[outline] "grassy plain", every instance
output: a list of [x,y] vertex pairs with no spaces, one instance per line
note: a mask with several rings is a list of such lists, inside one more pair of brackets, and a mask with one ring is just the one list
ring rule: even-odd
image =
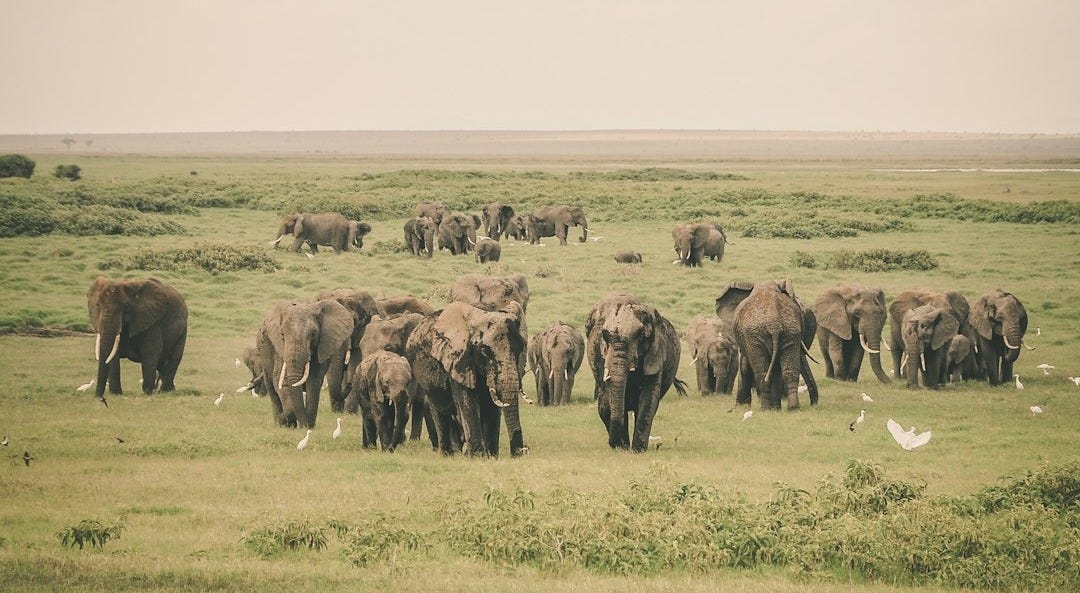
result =
[[[1076,228],[1080,174],[1064,172],[882,172],[889,159],[757,159],[735,163],[638,158],[628,163],[495,157],[433,158],[290,155],[40,155],[33,181],[0,181],[4,195],[47,196],[70,206],[72,186],[44,176],[59,161],[82,165],[84,199],[145,195],[201,205],[179,214],[150,214],[182,225],[186,235],[120,236],[55,234],[0,238],[0,327],[65,329],[60,337],[0,335],[0,432],[11,440],[0,463],[0,591],[368,590],[387,586],[484,591],[732,590],[751,591],[928,590],[838,571],[809,576],[786,568],[667,570],[647,576],[611,574],[574,565],[555,569],[484,562],[436,539],[451,507],[485,508],[485,493],[529,490],[539,502],[565,488],[598,500],[614,499],[634,482],[706,485],[730,500],[762,503],[774,497],[776,482],[811,491],[826,474],[841,474],[851,458],[880,464],[891,478],[925,484],[927,496],[961,496],[1042,465],[1078,461],[1080,390],[1064,378],[1080,374],[1080,237]],[[742,423],[730,397],[665,397],[653,428],[665,446],[640,456],[609,450],[592,402],[592,377],[584,367],[570,408],[525,408],[522,421],[531,454],[521,459],[473,460],[441,457],[415,442],[392,454],[360,450],[358,419],[345,417],[345,437],[332,441],[333,413],[324,410],[308,451],[294,450],[301,433],[272,426],[268,401],[232,393],[248,377],[232,364],[273,302],[346,285],[389,296],[411,293],[444,305],[456,276],[472,271],[527,275],[531,289],[529,325],[534,332],[559,318],[580,328],[589,307],[610,290],[629,290],[659,309],[681,330],[695,314],[711,312],[717,290],[731,280],[789,277],[807,301],[841,280],[882,287],[890,297],[907,288],[959,289],[971,300],[998,286],[1019,295],[1030,315],[1029,345],[1016,365],[1026,389],[966,383],[936,393],[880,385],[868,371],[857,385],[828,381],[818,365],[822,404],[796,413],[760,413]],[[127,396],[111,398],[108,409],[74,388],[94,375],[93,335],[68,333],[86,326],[85,288],[99,273],[117,277],[157,276],[179,288],[191,310],[188,346],[173,395],[136,396],[134,363],[122,363]],[[562,247],[549,238],[543,247],[504,243],[502,262],[485,266],[442,252],[429,261],[394,251],[406,213],[420,199],[440,199],[464,209],[497,199],[519,206],[583,202],[598,240]],[[297,520],[366,523],[374,516],[432,537],[430,547],[356,568],[333,538],[326,550],[285,552],[263,560],[240,541],[257,528]],[[281,210],[321,202],[369,211],[374,229],[360,252],[309,258],[267,248]],[[99,270],[100,263],[112,256],[208,244],[264,248],[280,270],[209,273],[199,269]],[[935,270],[874,272],[794,267],[792,254],[880,248],[927,250],[941,264]],[[726,259],[694,270],[672,266],[670,226],[691,218],[720,219],[733,233]],[[887,230],[805,239],[741,236],[764,219],[792,227],[813,218],[856,220],[864,215]],[[1016,206],[1063,199],[1064,222],[1031,224],[963,219],[967,203],[978,200]],[[100,549],[63,549],[54,534],[84,518],[123,523],[122,535]],[[915,194],[958,197],[958,216],[929,218],[904,209],[872,211],[878,205],[911,204]],[[896,446],[883,426],[889,417],[935,434],[929,446],[909,453]],[[617,266],[610,257],[624,247],[644,253],[641,266]],[[934,168],[939,160],[896,156],[897,167]],[[1002,166],[1001,157],[963,159],[963,167]],[[1005,160],[1011,168],[1047,166],[1015,155]],[[679,376],[694,384],[689,356],[684,355]],[[857,433],[847,427],[862,408],[868,420]],[[1057,367],[1049,376],[1033,368],[1044,361]],[[653,165],[692,172],[645,172]],[[1035,418],[1027,409],[1038,402],[1047,412]],[[28,468],[19,457],[25,450],[36,458]],[[223,391],[227,398],[219,409],[210,402]]]

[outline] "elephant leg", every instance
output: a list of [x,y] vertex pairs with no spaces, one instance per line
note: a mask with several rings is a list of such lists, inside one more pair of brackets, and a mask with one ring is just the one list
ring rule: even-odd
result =
[[641,391],[638,398],[638,406],[635,412],[635,419],[631,451],[638,453],[647,451],[649,438],[654,417],[659,405],[659,375],[654,375],[649,377],[643,378]]
[[808,360],[805,356],[800,356],[800,363],[801,373],[806,383],[810,404],[811,405],[817,405],[819,398],[819,394],[818,387]]
[[819,346],[826,372],[826,377],[835,379],[837,370],[842,368],[842,362],[838,363],[837,358],[842,359],[842,349],[838,353],[836,343],[840,340],[828,334],[822,334],[819,340]]
[[378,428],[371,411],[365,413],[363,417],[362,440],[362,446],[366,449],[375,447]]
[[751,405],[751,387],[755,382],[753,370],[746,356],[739,356],[739,362],[740,372],[738,389],[736,395],[736,404],[743,405]]
[[310,375],[305,385],[306,394],[304,406],[310,429],[314,427],[316,423],[321,392],[327,369],[317,362],[312,362],[311,365]]
[[483,453],[483,440],[478,399],[468,389],[463,386],[453,383],[451,387],[454,402],[462,428],[466,447],[466,455],[478,455]]
[[109,366],[107,378],[108,386],[110,393],[114,395],[123,395],[121,384],[120,361],[119,354]]
[[695,368],[699,393],[704,394],[710,391],[709,384],[708,369],[708,365],[705,352],[699,355],[699,359],[695,363]]
[[484,454],[493,457],[497,457],[499,452],[501,421],[501,410],[494,405],[489,398],[486,400],[482,399],[478,402]]
[[561,246],[567,246],[567,238],[569,226],[567,225],[556,225],[557,232],[557,236],[559,240]]
[[1002,381],[1010,379],[1013,377],[1013,370],[1014,362],[1010,361],[1007,358],[1003,357],[1001,359],[1001,370],[999,376],[1002,380]]
[[284,414],[280,397],[275,388],[269,388],[268,391],[269,398],[271,402],[272,414],[276,423],[280,426],[287,426],[287,420],[285,414]]
[[598,414],[605,427],[605,433],[610,434],[610,420],[611,414],[610,403],[605,401],[601,396],[597,400],[597,408]]
[[[430,407],[425,405],[422,413],[424,422],[426,426],[431,444],[433,450],[439,450],[439,433],[436,425],[435,414]],[[417,433],[417,439],[419,439],[419,433]]]
[[163,393],[175,390],[175,377],[182,359],[186,342],[186,328],[181,335],[172,344],[167,346],[166,350],[163,354],[159,367],[160,389]]
[[861,369],[861,365],[866,351],[856,342],[851,345],[851,350],[849,354],[847,367],[845,373],[848,379],[853,382],[857,381]]
[[576,375],[571,373],[564,382],[564,387],[563,392],[561,395],[562,405],[570,405],[572,398],[572,393]]

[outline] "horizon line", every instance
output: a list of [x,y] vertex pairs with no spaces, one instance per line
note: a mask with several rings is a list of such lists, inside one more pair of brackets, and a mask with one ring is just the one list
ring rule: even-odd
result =
[[237,130],[188,130],[121,132],[110,131],[80,132],[0,132],[0,137],[11,136],[51,136],[98,135],[121,136],[159,135],[210,134],[354,133],[544,133],[549,134],[572,133],[642,133],[671,132],[694,133],[786,133],[809,134],[878,134],[883,135],[916,134],[926,135],[935,134],[1029,136],[1080,136],[1080,131],[1056,132],[1022,131],[1018,132],[998,131],[872,129],[798,129],[765,128],[761,129],[745,128],[584,128],[570,129],[518,128],[420,128],[416,129],[394,128],[370,128],[366,129],[259,129]]

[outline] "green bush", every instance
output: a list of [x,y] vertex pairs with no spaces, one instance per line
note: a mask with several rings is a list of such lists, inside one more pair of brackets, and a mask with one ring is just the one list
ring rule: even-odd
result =
[[841,250],[830,255],[828,259],[828,267],[838,269],[853,269],[868,272],[878,272],[900,270],[919,270],[923,271],[937,268],[939,264],[926,250],[915,250],[911,251],[879,249],[861,251]]
[[87,207],[68,210],[62,210],[55,213],[56,223],[54,231],[79,236],[107,235],[148,236],[172,234],[184,234],[185,230],[183,226],[175,222],[162,219],[153,215],[144,214],[138,211],[102,205],[92,205]]
[[0,156],[0,178],[20,177],[29,179],[33,174],[36,164],[32,159],[20,154],[9,154]]
[[68,165],[62,164],[58,164],[53,172],[54,176],[60,179],[66,179],[71,181],[75,181],[81,179],[81,169],[78,165],[72,164]]
[[59,531],[56,535],[62,546],[72,548],[77,547],[81,550],[87,544],[100,549],[110,540],[119,538],[123,527],[122,523],[108,524],[95,520],[85,519],[74,525],[70,525]]
[[170,270],[178,268],[197,268],[211,273],[245,271],[255,271],[270,273],[282,268],[275,259],[261,249],[251,246],[241,246],[218,243],[200,243],[188,248],[165,250],[157,250],[145,248],[127,254],[111,256],[100,262],[97,267],[102,270],[120,269],[125,270]]
[[815,258],[812,254],[802,251],[795,251],[789,259],[792,266],[812,269],[816,267],[817,263]]
[[374,564],[394,563],[403,558],[410,559],[421,553],[427,546],[422,534],[396,525],[396,519],[379,516],[369,523],[343,531],[339,529],[339,534],[346,542],[342,555],[356,567],[364,567]]
[[325,529],[306,520],[300,521],[289,521],[282,524],[264,526],[251,531],[240,540],[252,552],[264,558],[269,558],[277,555],[287,550],[320,550],[326,547],[327,541]]

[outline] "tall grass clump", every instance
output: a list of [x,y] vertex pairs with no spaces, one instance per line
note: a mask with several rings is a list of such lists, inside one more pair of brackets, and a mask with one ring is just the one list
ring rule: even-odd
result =
[[306,520],[292,520],[283,523],[263,526],[249,531],[241,540],[242,544],[250,551],[263,558],[271,558],[286,551],[305,550],[323,550],[327,545],[326,528]]
[[416,531],[399,526],[400,520],[384,516],[377,516],[372,520],[360,525],[338,530],[339,535],[345,543],[342,553],[343,557],[354,566],[362,568],[374,564],[395,564],[418,557],[426,552],[428,534],[422,534]]
[[119,539],[123,526],[121,522],[113,523],[104,523],[98,520],[84,519],[77,524],[67,526],[57,532],[56,536],[62,546],[70,548],[78,547],[81,551],[88,543],[91,547],[100,549],[112,539]]
[[142,248],[124,254],[109,256],[97,264],[100,270],[170,270],[180,268],[190,268],[199,269],[212,273],[246,271],[254,271],[270,273],[280,269],[281,265],[272,257],[258,247],[204,242],[188,248],[161,250]]

